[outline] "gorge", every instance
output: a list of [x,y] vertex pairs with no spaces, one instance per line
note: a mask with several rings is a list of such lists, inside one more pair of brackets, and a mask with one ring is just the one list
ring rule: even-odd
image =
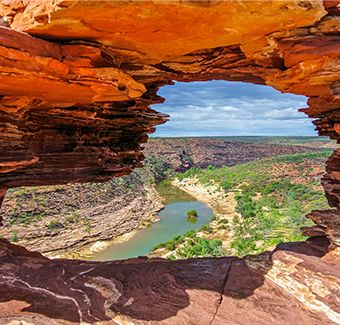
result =
[[[156,183],[179,172],[185,172],[191,168],[205,168],[212,164],[219,167],[245,163],[262,158],[286,154],[318,152],[318,144],[327,148],[336,148],[336,144],[320,139],[311,138],[309,142],[303,142],[298,145],[289,145],[284,138],[277,140],[278,144],[272,144],[265,141],[250,143],[217,139],[199,138],[156,138],[148,141],[143,152],[147,157],[144,162],[145,167],[141,169],[135,169],[132,174],[117,178],[105,183],[92,183],[37,187],[23,187],[8,190],[1,209],[4,228],[0,234],[5,238],[16,242],[30,250],[37,250],[49,257],[60,256],[78,256],[71,253],[97,242],[114,238],[123,235],[150,224],[157,216],[157,211],[163,208],[162,197],[158,194]],[[320,166],[319,174],[323,172],[324,168]],[[299,144],[299,137],[294,141]]]
[[[12,1],[0,0],[0,203],[8,189],[23,186],[58,185],[81,182],[101,182],[129,174],[135,167],[141,167],[143,145],[156,126],[166,122],[168,116],[150,109],[150,105],[164,101],[157,94],[158,88],[175,81],[183,82],[217,80],[239,81],[269,85],[280,91],[309,96],[308,107],[300,110],[313,119],[318,133],[338,141],[340,136],[339,97],[339,1],[310,1],[76,1],[54,0],[41,2],[33,0]],[[0,324],[245,324],[340,324],[339,171],[340,154],[336,149],[326,163],[326,172],[321,182],[331,209],[313,211],[307,216],[317,225],[305,230],[305,234],[312,237],[305,242],[279,244],[275,250],[243,257],[206,258],[175,261],[142,258],[107,262],[78,261],[61,259],[51,260],[0,238]]]

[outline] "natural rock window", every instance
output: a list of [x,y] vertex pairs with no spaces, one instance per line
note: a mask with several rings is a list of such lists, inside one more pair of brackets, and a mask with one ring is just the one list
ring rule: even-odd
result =
[[[118,176],[128,175],[134,168],[140,167],[143,156],[140,146],[147,141],[147,135],[169,117],[153,110],[149,106],[164,101],[157,93],[159,87],[177,82],[220,80],[239,81],[270,86],[280,91],[309,97],[308,108],[301,110],[312,118],[319,134],[339,141],[339,1],[169,1],[52,1],[0,1],[0,199],[1,203],[7,189],[26,186],[51,185],[60,186],[67,183],[107,181]],[[188,324],[236,324],[240,323],[287,324],[340,324],[339,288],[339,203],[340,155],[336,149],[326,164],[326,173],[321,182],[332,210],[312,212],[309,216],[317,225],[304,231],[312,238],[305,242],[281,244],[273,251],[253,256],[175,261],[139,259],[103,263],[79,261],[51,260],[0,238],[0,322],[5,324],[26,323],[49,324],[53,323]],[[61,222],[57,221],[47,225],[58,230]],[[90,233],[94,228],[86,226]]]

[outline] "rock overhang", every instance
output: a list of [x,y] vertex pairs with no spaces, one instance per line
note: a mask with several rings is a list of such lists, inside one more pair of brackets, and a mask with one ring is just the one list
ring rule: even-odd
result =
[[[339,140],[338,107],[339,74],[338,69],[340,17],[336,1],[185,1],[41,1],[20,2],[2,1],[0,7],[4,27],[0,27],[0,81],[0,108],[2,133],[0,167],[0,185],[4,193],[6,188],[27,185],[44,185],[83,181],[102,181],[129,173],[143,161],[140,144],[147,140],[147,134],[155,131],[154,126],[166,122],[167,116],[151,109],[149,105],[164,101],[157,94],[158,87],[177,81],[195,81],[220,80],[239,81],[270,85],[281,91],[309,96],[308,108],[300,110],[317,119],[314,123],[320,134]],[[338,156],[334,154],[328,168],[331,172],[325,176],[323,181],[327,197],[334,208],[339,206],[335,185],[334,161]]]
[[[267,84],[281,91],[310,96],[305,114],[317,119],[314,123],[320,135],[326,135],[339,141],[340,134],[339,93],[339,65],[340,29],[338,1],[113,1],[4,1],[0,2],[1,23],[0,32],[0,194],[2,198],[7,188],[28,185],[61,184],[71,182],[102,181],[129,173],[143,160],[140,144],[147,141],[147,134],[154,131],[154,126],[166,122],[167,116],[151,109],[150,105],[164,101],[157,94],[158,88],[174,81],[204,81],[216,79]],[[332,272],[337,272],[339,252],[339,188],[340,154],[336,150],[327,164],[327,172],[322,181],[330,205],[337,209],[323,212],[316,211],[309,216],[319,227],[303,230],[312,236],[327,235],[331,241],[331,251],[327,253],[324,242],[317,258],[309,257],[308,273],[314,263],[324,269],[335,267]],[[294,257],[292,251],[301,249],[302,245],[286,249],[293,264],[303,268],[305,255],[320,248],[311,241],[307,253]],[[339,323],[335,289],[330,285],[333,291],[329,299],[333,318],[320,318],[320,324]],[[28,254],[4,243],[3,257]],[[310,310],[318,316],[320,311],[313,304],[298,306],[309,321]],[[14,283],[18,292],[27,292],[24,283],[4,279],[4,287]],[[101,310],[100,320],[107,321],[118,311],[112,307],[111,311]],[[272,270],[269,278],[258,280],[269,289],[276,280]],[[240,261],[233,260],[235,269],[246,270]],[[276,265],[277,271],[288,260],[285,255]],[[277,287],[289,287],[294,282],[280,282]],[[218,308],[215,315],[223,323],[225,316],[218,314]],[[221,304],[224,288],[221,295],[213,298]],[[328,309],[327,299],[322,302],[324,310]],[[288,293],[303,300],[295,291]],[[61,292],[57,287],[51,299]],[[29,295],[37,299],[33,289]],[[87,321],[94,322],[94,318],[90,315]],[[190,262],[186,268],[194,270]],[[172,278],[166,271],[165,279]],[[224,302],[231,302],[228,295]],[[121,310],[131,308],[124,305]]]

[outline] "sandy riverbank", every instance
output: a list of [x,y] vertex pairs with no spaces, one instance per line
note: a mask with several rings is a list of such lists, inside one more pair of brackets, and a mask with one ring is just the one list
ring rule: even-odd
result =
[[[204,237],[209,240],[216,238],[221,240],[223,249],[230,252],[230,246],[233,234],[233,229],[217,229],[221,224],[218,222],[223,219],[227,219],[229,225],[232,225],[233,218],[236,214],[235,209],[237,205],[234,192],[229,192],[227,193],[223,190],[219,190],[218,186],[214,185],[203,185],[195,178],[187,178],[181,181],[177,179],[173,180],[171,184],[181,189],[205,204],[212,209],[216,218],[208,224],[212,229],[210,233],[207,233],[203,231],[195,232],[198,237]],[[166,258],[174,253],[174,251],[169,251],[163,247],[153,252],[150,256],[154,256]],[[183,245],[179,245],[180,249]]]
[[104,250],[108,248],[112,245],[121,243],[126,241],[130,239],[137,233],[139,229],[144,228],[142,225],[140,228],[124,234],[116,237],[112,240],[98,241],[87,245],[78,250],[67,252],[49,256],[48,254],[44,254],[51,258],[57,258],[78,259],[83,259],[90,260],[94,253]]
[[[179,188],[205,204],[212,209],[217,219],[209,223],[209,225],[212,229],[211,233],[198,232],[197,236],[204,236],[208,239],[218,238],[222,240],[224,249],[230,249],[230,242],[232,234],[231,230],[222,229],[218,229],[219,224],[218,221],[222,219],[227,219],[230,225],[232,224],[232,220],[235,214],[235,208],[237,204],[235,197],[235,193],[231,192],[227,193],[218,190],[217,186],[212,185],[208,186],[203,186],[202,184],[198,183],[196,179],[189,178],[180,182],[176,179],[171,184]],[[138,228],[118,236],[110,240],[98,240],[82,247],[81,249],[68,251],[61,253],[48,254],[50,257],[57,258],[87,259],[91,259],[94,253],[106,249],[112,245],[124,242],[130,239],[141,229],[145,227],[148,223],[140,224]],[[166,257],[174,253],[160,248],[156,253],[157,256],[162,257]],[[162,205],[157,208],[156,213],[151,213],[156,211],[149,211],[152,215],[151,222],[157,221],[158,211],[164,206]]]
[[188,178],[181,181],[175,179],[171,184],[178,187],[189,194],[205,204],[212,209],[215,215],[223,215],[223,217],[231,221],[235,213],[235,208],[237,205],[234,192],[229,192],[227,193],[223,190],[220,191],[216,185],[211,185],[205,186],[198,182],[196,178]]

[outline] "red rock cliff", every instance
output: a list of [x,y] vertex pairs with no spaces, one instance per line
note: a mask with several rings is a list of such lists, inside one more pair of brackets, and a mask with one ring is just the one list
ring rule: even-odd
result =
[[[156,93],[159,87],[177,81],[202,81],[216,79],[267,84],[281,91],[309,96],[308,108],[302,110],[312,118],[320,134],[339,140],[340,134],[339,93],[340,13],[337,1],[126,1],[39,1],[29,0],[15,1],[1,0],[0,6],[0,198],[9,187],[107,180],[131,172],[143,158],[140,146],[154,130],[154,126],[165,122],[167,116],[151,109],[149,105],[163,101]],[[332,245],[323,237],[304,243],[282,245],[272,253],[240,260],[235,258],[190,260],[178,262],[132,260],[127,262],[89,263],[62,260],[52,261],[2,241],[1,269],[0,323],[13,325],[17,321],[35,324],[65,324],[83,322],[101,324],[245,324],[340,324],[339,213],[336,209],[327,212],[317,211],[310,216],[318,226],[318,231],[305,229],[310,234],[327,235]],[[331,207],[339,208],[340,152],[336,151],[328,161],[327,172],[322,181]]]

